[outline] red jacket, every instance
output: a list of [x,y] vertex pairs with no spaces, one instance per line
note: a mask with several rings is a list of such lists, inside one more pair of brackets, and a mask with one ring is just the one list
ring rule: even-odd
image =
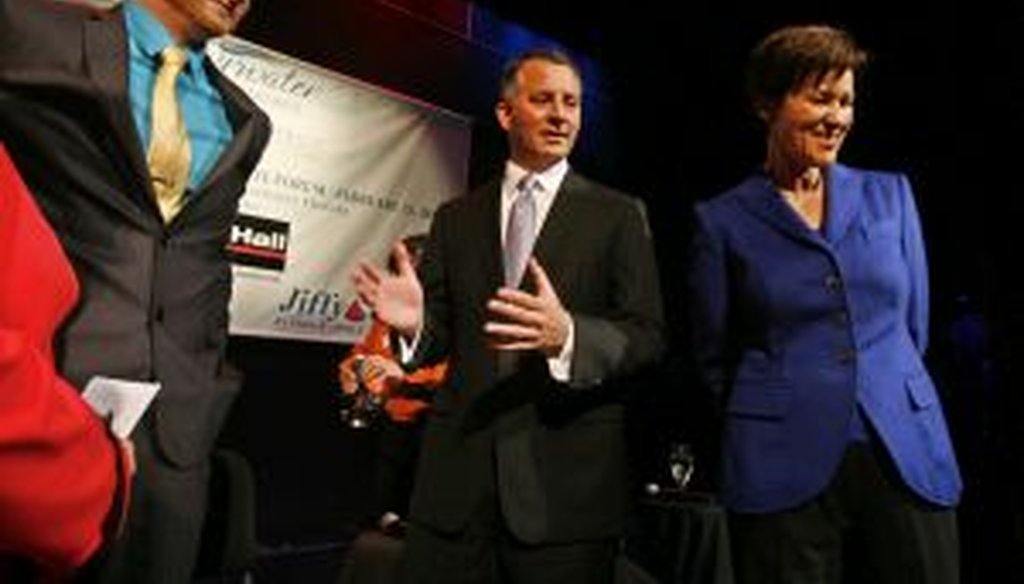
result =
[[[53,335],[78,298],[78,284],[61,247],[14,168],[4,148],[0,144],[0,556],[14,556],[40,565],[44,572],[66,572],[82,564],[102,544],[104,524],[113,508],[121,472],[120,452],[103,423],[55,369],[52,346]],[[0,580],[3,576],[3,564],[0,560]]]

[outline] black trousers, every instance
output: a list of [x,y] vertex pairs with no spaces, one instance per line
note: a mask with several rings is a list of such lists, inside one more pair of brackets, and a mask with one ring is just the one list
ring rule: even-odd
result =
[[493,479],[469,525],[459,534],[440,533],[414,520],[410,524],[398,570],[400,584],[613,584],[615,580],[615,563],[619,547],[618,539],[610,538],[564,543],[531,545],[520,542],[508,529],[502,516],[496,488]]
[[412,524],[407,534],[405,547],[399,568],[399,583],[407,584],[613,584],[618,546],[615,539],[557,544],[529,545],[519,543],[508,533],[491,536],[470,533],[451,536],[437,533],[424,526]]
[[886,454],[867,444],[858,444],[849,447],[830,486],[812,501],[792,510],[762,514],[730,514],[730,525],[737,584],[954,584],[959,582],[959,550],[955,510],[926,503],[906,488]]
[[76,580],[77,584],[187,584],[191,582],[199,550],[208,494],[210,470],[209,461],[184,470],[168,464],[157,451],[150,411],[132,434],[137,465],[137,473],[133,481],[128,517],[123,533],[85,567]]

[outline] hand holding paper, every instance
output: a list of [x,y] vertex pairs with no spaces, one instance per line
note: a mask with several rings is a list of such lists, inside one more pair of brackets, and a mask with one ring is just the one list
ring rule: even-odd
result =
[[161,387],[157,382],[142,382],[95,376],[87,384],[82,397],[96,411],[99,416],[110,420],[111,431],[119,438],[127,439]]

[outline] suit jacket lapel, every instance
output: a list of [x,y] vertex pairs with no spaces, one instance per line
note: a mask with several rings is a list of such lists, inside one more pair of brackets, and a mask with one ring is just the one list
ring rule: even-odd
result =
[[[504,283],[503,252],[501,233],[501,191],[502,177],[500,175],[473,191],[471,203],[474,207],[468,215],[469,225],[462,226],[468,236],[460,245],[480,247],[475,253],[477,263],[476,273],[463,275],[473,283],[472,287],[486,300]],[[485,365],[481,362],[481,371],[485,380],[484,387],[490,387],[498,377],[509,375],[515,368],[515,358],[505,357],[503,363],[499,364],[499,352],[486,350],[487,361]]]
[[203,182],[196,190],[204,192],[216,191],[213,186],[222,179],[227,171],[239,165],[250,151],[249,147],[255,139],[256,125],[253,113],[259,109],[244,92],[217,70],[208,57],[205,61],[208,78],[221,94],[234,135],[232,141],[228,144]]
[[837,164],[833,164],[827,169],[826,178],[827,206],[823,232],[827,240],[833,245],[837,245],[848,231],[857,213],[862,199],[856,186],[854,173],[847,167]]
[[480,227],[479,236],[476,240],[482,242],[484,249],[480,255],[482,263],[481,271],[487,283],[493,283],[495,289],[504,282],[504,267],[503,244],[501,237],[501,176],[483,185],[480,191],[480,214],[481,220],[477,223]]
[[747,180],[743,186],[740,195],[740,202],[742,206],[787,236],[818,246],[824,246],[825,242],[820,234],[810,228],[780,196],[768,176],[759,172]]
[[586,180],[570,170],[564,179],[541,228],[534,246],[533,255],[538,258],[548,275],[557,282],[557,274],[562,273],[555,266],[559,265],[567,250],[571,248],[567,240],[571,235],[572,216],[580,216],[573,210],[578,208],[580,195],[586,188]]
[[[145,156],[145,147],[141,143],[132,116],[128,96],[127,45],[128,41],[119,6],[85,23],[85,52],[87,72],[97,88],[102,107],[109,119],[117,142],[130,166],[131,174],[137,183],[132,192],[137,194],[141,204],[149,208],[155,218],[159,219],[159,210],[155,202]],[[221,93],[235,135],[197,191],[217,194],[215,186],[229,170],[240,164],[251,150],[257,128],[254,113],[259,109],[239,88],[227,79],[207,60],[207,71],[213,83]],[[185,207],[198,203],[204,196],[190,198]]]
[[94,83],[100,103],[110,122],[115,140],[123,155],[115,160],[126,160],[130,166],[129,173],[137,185],[131,190],[142,205],[147,207],[159,218],[159,213],[152,190],[143,148],[131,115],[131,108],[128,97],[127,46],[128,42],[121,12],[119,6],[85,22],[84,38],[86,73]]

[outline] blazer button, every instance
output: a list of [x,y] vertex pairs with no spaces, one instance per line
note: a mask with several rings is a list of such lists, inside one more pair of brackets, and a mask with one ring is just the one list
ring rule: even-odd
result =
[[842,283],[838,276],[831,274],[825,277],[824,284],[827,290],[831,292],[836,292],[840,290],[842,286]]
[[164,319],[164,311],[163,307],[157,307],[154,312],[154,321],[158,323],[162,323]]
[[849,324],[849,314],[846,310],[842,310],[837,313],[835,317],[835,321],[837,325],[846,327],[845,326]]
[[839,351],[837,355],[838,362],[843,365],[848,365],[854,362],[856,357],[856,353],[853,349],[847,348]]

